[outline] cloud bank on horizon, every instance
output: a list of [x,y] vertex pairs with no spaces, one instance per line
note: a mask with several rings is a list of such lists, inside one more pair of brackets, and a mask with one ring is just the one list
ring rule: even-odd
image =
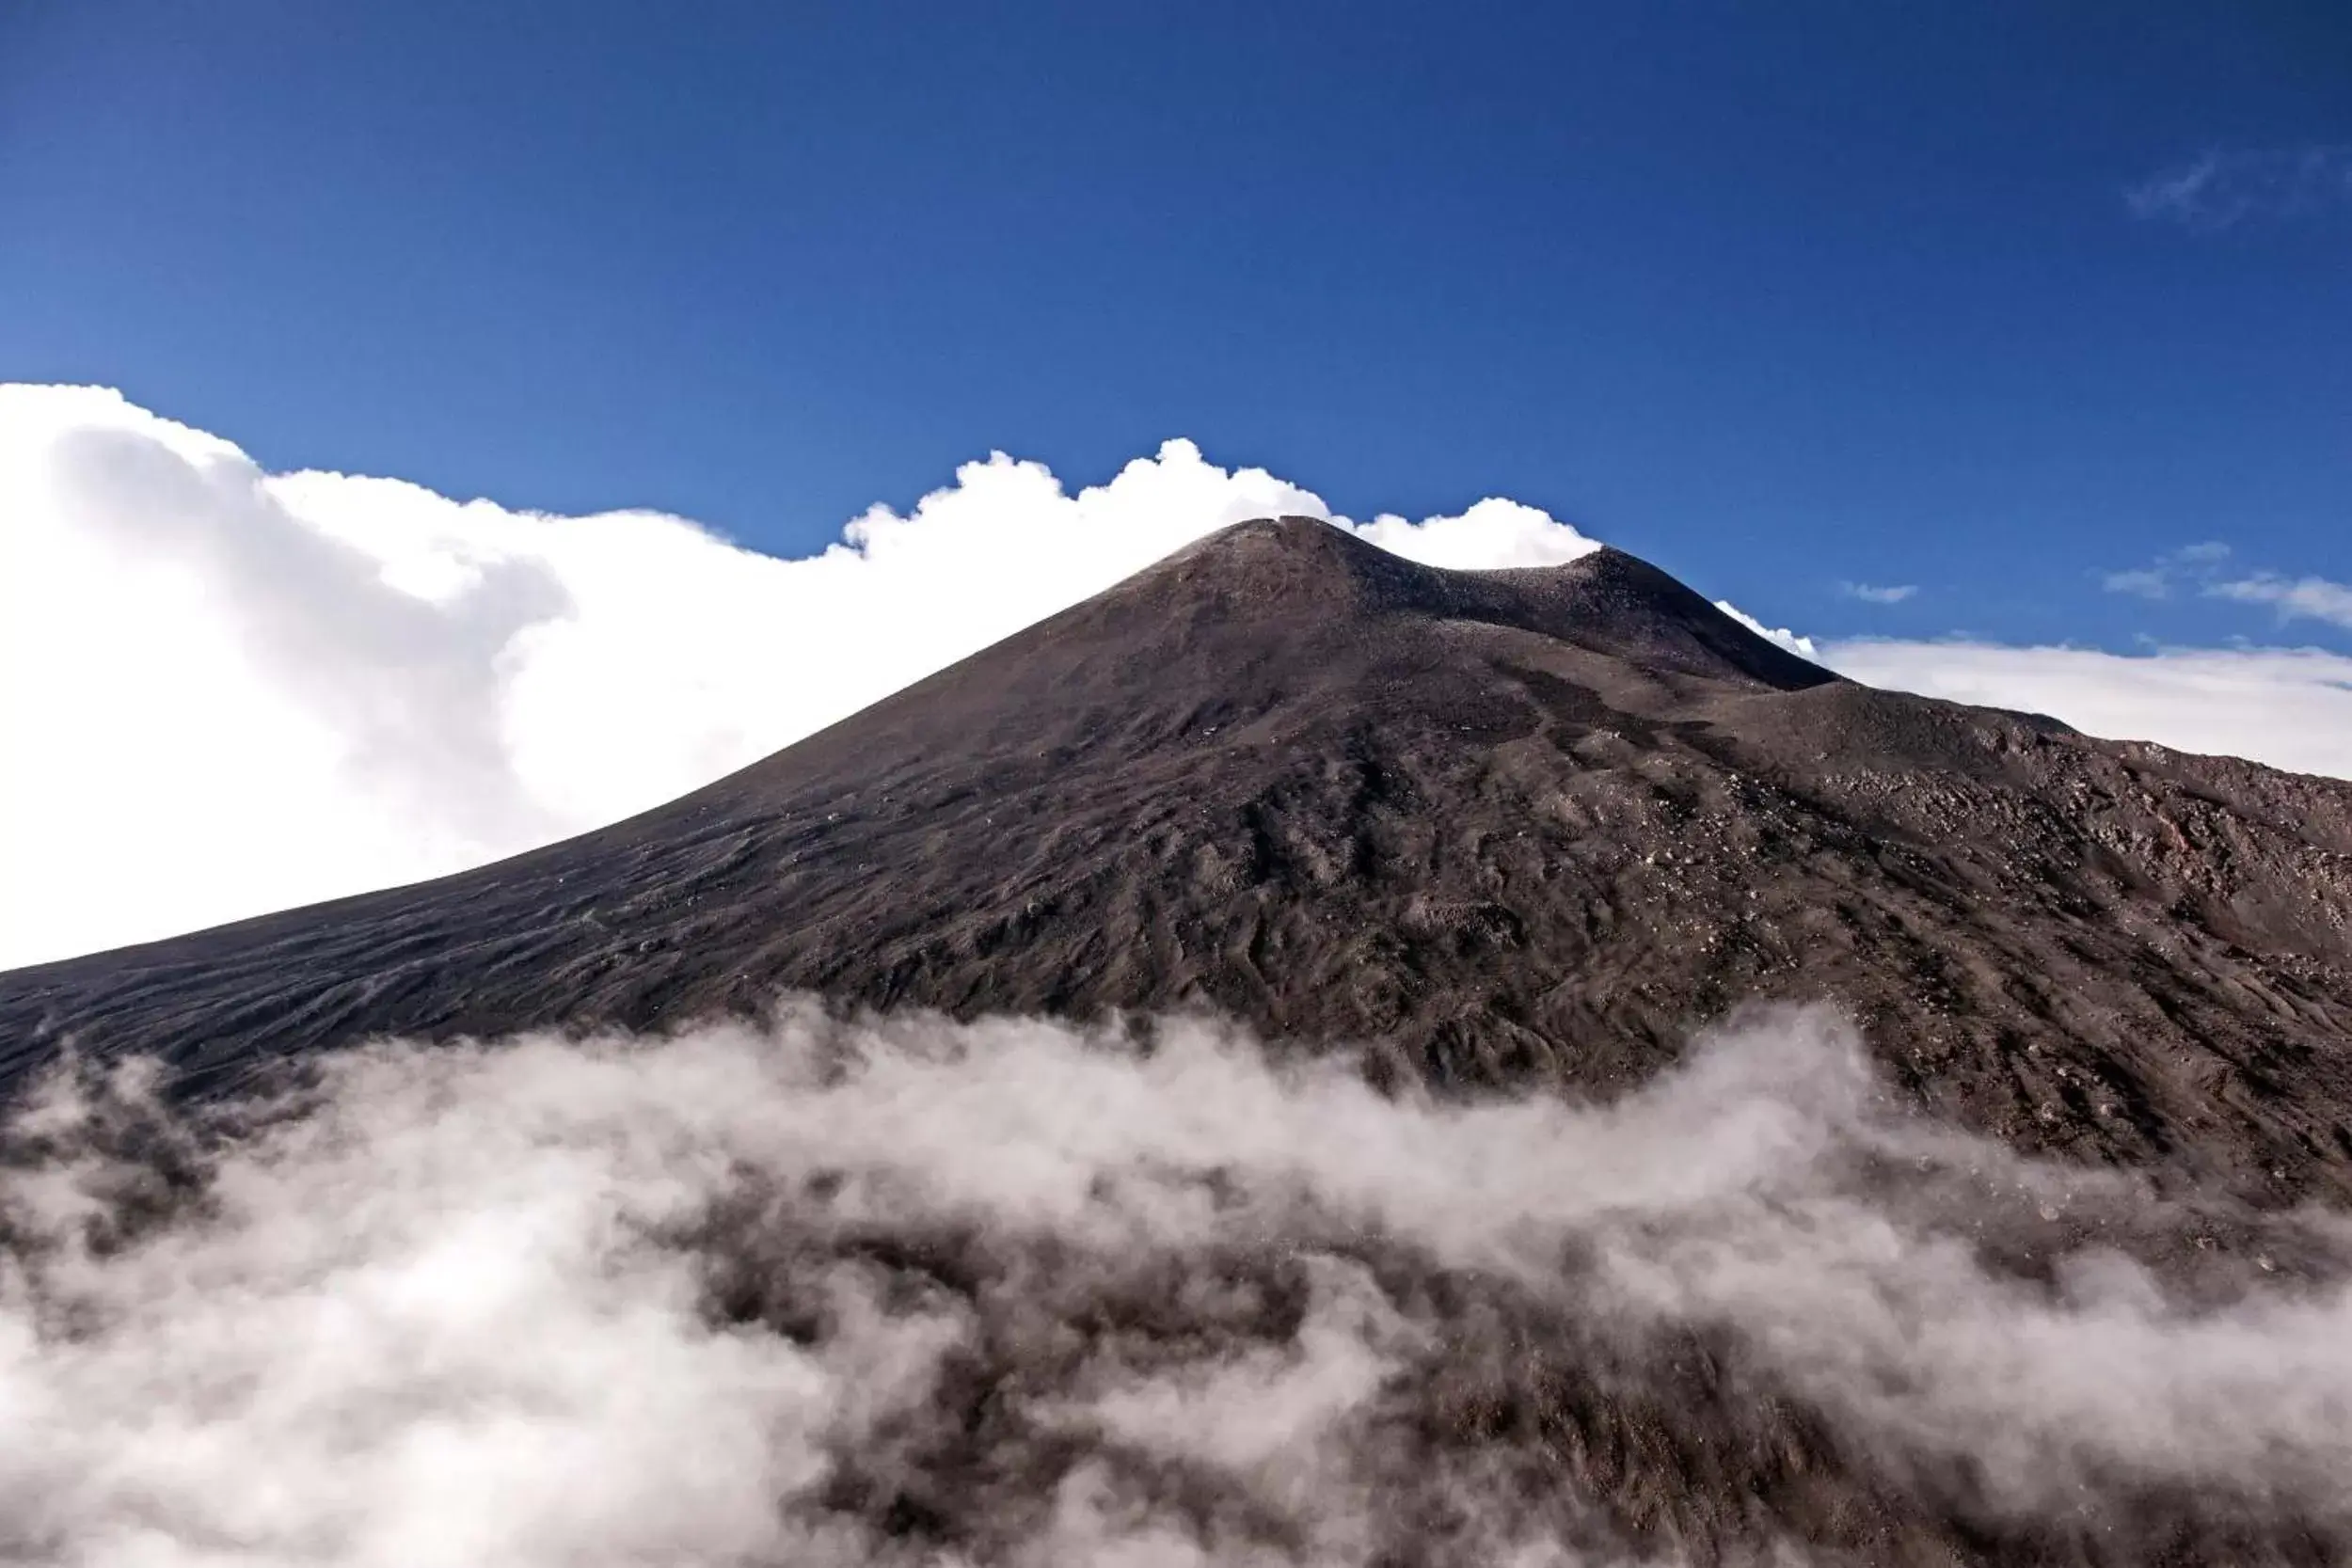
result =
[[[0,385],[0,717],[19,759],[0,775],[0,967],[35,962],[455,871],[619,818],[719,777],[1095,592],[1219,526],[1277,512],[1322,515],[1394,552],[1436,565],[1472,568],[1556,564],[1598,544],[1540,510],[1494,497],[1453,516],[1346,520],[1312,492],[1261,469],[1225,470],[1181,439],[1074,494],[1043,466],[995,453],[902,514],[876,505],[820,553],[789,561],[738,546],[687,519],[643,510],[562,517],[450,499],[396,479],[263,470],[229,440],[161,418],[103,388]],[[1761,632],[1863,680],[2057,715],[2084,729],[2352,777],[2352,658],[2305,650],[2192,650],[2138,657],[1962,642],[1815,642],[1740,616]]]

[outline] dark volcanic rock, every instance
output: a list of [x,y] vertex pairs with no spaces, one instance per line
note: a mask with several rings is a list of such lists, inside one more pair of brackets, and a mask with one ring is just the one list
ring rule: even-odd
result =
[[91,1053],[154,1052],[215,1087],[269,1058],[380,1035],[487,1035],[543,1025],[665,1027],[803,988],[850,1005],[1065,1013],[1203,1006],[1238,1016],[1279,1042],[1373,1042],[1391,1069],[1451,1085],[1555,1082],[1608,1091],[1674,1057],[1692,1026],[1753,998],[1832,998],[1858,1013],[1889,1068],[1928,1103],[2022,1146],[2224,1176],[2272,1195],[2352,1191],[2352,785],[2074,734],[2048,721],[1860,688],[1756,638],[1651,566],[1612,550],[1554,569],[1452,574],[1410,564],[1309,519],[1236,526],[759,764],[634,820],[465,875],[0,976],[0,1047],[12,1078],[73,1040]]

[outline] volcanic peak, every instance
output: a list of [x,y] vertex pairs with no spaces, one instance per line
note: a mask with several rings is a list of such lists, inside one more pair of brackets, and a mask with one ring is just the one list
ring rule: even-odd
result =
[[1406,616],[1517,627],[1652,669],[1795,690],[1831,683],[1840,678],[1746,628],[1664,571],[1607,545],[1577,559],[1549,566],[1476,571],[1450,570],[1409,562],[1316,517],[1287,515],[1243,521],[1206,536],[1110,591],[1101,601],[1129,601],[1121,607],[1177,621]]

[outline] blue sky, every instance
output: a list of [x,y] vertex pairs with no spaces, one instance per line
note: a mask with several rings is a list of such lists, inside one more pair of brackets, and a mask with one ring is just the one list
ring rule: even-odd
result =
[[[659,505],[783,554],[808,550],[873,500],[902,506],[996,447],[1090,483],[1175,434],[1311,486],[1346,513],[1434,514],[1497,493],[1543,506],[1770,617],[1820,634],[1968,632],[2008,640],[2347,642],[2344,628],[2194,591],[2204,562],[2181,562],[2167,598],[2105,591],[2102,577],[2208,540],[2231,546],[2231,571],[2352,577],[2352,12],[2339,4],[1619,4],[1536,7],[371,6],[42,0],[0,8],[0,379],[95,381],[242,444],[266,465],[379,472],[549,511]],[[1897,605],[1841,594],[1840,582],[1917,585]]]

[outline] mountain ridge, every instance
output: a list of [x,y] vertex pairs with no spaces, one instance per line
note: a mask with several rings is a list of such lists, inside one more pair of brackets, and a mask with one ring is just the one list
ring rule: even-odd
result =
[[0,975],[0,1076],[13,1084],[63,1049],[161,1054],[194,1093],[213,1092],[281,1057],[390,1033],[442,1038],[538,1029],[666,1029],[803,990],[850,1006],[1080,1014],[1207,1006],[1302,1049],[1368,1043],[1379,1072],[1456,1086],[1537,1083],[1612,1092],[1674,1061],[1693,1027],[1751,1001],[1833,999],[1859,1015],[1899,1081],[1926,1103],[2017,1144],[2226,1178],[2271,1198],[2352,1191],[2352,786],[2071,735],[2025,718],[1858,687],[1761,640],[1657,568],[1608,548],[1556,567],[1465,574],[1412,564],[1312,518],[1242,522],[761,761],[633,819],[457,876]]

